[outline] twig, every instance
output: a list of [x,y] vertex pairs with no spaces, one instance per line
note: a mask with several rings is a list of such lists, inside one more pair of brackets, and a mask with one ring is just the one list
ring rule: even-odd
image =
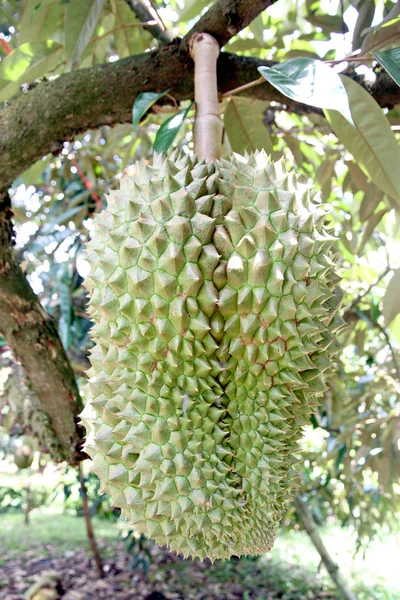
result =
[[80,166],[75,157],[71,157],[71,161],[74,165],[80,177],[86,188],[90,191],[92,196],[94,200],[98,206],[102,207],[102,203],[99,197],[96,192],[93,191],[93,187],[91,183],[88,179],[83,171]]
[[388,333],[384,327],[380,324],[379,323],[375,323],[376,326],[385,338],[387,344],[391,353],[392,357],[393,365],[396,372],[397,379],[400,381],[400,366],[396,352],[391,342],[390,337]]
[[321,559],[337,588],[345,600],[357,600],[355,595],[350,589],[340,574],[338,565],[333,560],[323,542],[320,536],[315,522],[307,506],[303,500],[300,494],[297,494],[294,503],[296,511],[304,529],[309,536],[314,546],[320,555]]
[[154,12],[159,25],[164,31],[167,31],[167,28],[164,23],[158,10],[153,1],[154,0],[149,0],[149,2]]
[[97,569],[100,578],[104,578],[105,576],[101,557],[98,548],[92,525],[89,507],[88,502],[86,486],[84,481],[82,468],[82,464],[79,462],[77,467],[78,471],[78,477],[80,484],[82,500],[82,505],[85,521],[88,538],[90,546]]
[[387,345],[388,346],[392,356],[393,365],[396,372],[396,375],[400,382],[400,366],[398,358],[395,350],[391,342],[390,337],[386,330],[379,322],[373,321],[370,317],[365,311],[359,310],[352,311],[348,310],[345,314],[355,314],[358,318],[365,319],[374,327],[377,328],[384,337]]
[[324,61],[327,64],[339,64],[343,62],[372,62],[376,60],[374,57],[367,57],[365,56],[355,57],[348,56],[341,59],[328,60]]
[[[137,0],[125,0],[125,1],[129,7],[136,15],[142,22],[148,21],[152,21],[153,17],[146,7]],[[149,25],[143,26],[147,31],[152,34],[154,38],[162,42],[167,44],[171,42],[173,38],[173,34],[168,31],[164,31],[160,26],[156,24],[157,25]]]
[[154,20],[149,20],[151,21],[122,24],[120,26],[113,29],[105,33],[90,40],[90,44],[92,44],[106,37],[114,34],[114,32],[123,29],[139,27],[143,27],[145,28],[150,25],[154,25],[158,22]]
[[229,97],[230,96],[251,88],[266,82],[265,78],[263,77],[258,78],[258,79],[238,87],[225,93],[221,95],[221,98]]
[[379,276],[377,280],[370,285],[365,292],[359,294],[353,301],[347,310],[351,310],[355,308],[364,297],[367,296],[370,291],[379,284],[382,279],[392,270],[390,266],[388,265],[383,273]]
[[8,43],[7,42],[3,37],[0,37],[0,44],[4,49],[7,54],[7,55],[11,54],[12,50]]

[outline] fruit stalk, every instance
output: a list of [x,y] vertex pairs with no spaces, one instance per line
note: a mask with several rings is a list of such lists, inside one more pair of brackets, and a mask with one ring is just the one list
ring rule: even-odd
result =
[[195,91],[196,113],[194,132],[194,151],[200,160],[205,159],[206,162],[211,162],[221,157],[222,126],[219,113],[216,65],[220,50],[217,42],[211,35],[204,33],[197,33],[190,39],[190,52],[195,65]]

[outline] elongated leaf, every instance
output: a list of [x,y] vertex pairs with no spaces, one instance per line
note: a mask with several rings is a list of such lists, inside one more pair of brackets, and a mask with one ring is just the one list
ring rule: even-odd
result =
[[389,209],[388,208],[384,208],[377,212],[371,215],[366,226],[364,233],[357,251],[358,254],[361,254],[362,251],[366,243],[367,243],[375,229],[375,228],[380,222]]
[[45,160],[41,159],[35,163],[29,168],[20,175],[20,178],[27,188],[31,185],[37,185],[40,178],[42,174],[45,170],[51,158],[49,155]]
[[392,278],[389,283],[383,300],[383,313],[385,324],[386,326],[390,324],[393,319],[400,313],[400,269],[397,269],[394,273]]
[[61,24],[62,16],[64,13],[64,7],[56,0],[45,0],[41,2],[39,7],[37,0],[28,0],[25,4],[21,19],[21,23],[19,31],[19,46],[28,42],[47,41],[52,39],[60,43],[59,35],[59,31]]
[[368,185],[361,204],[359,213],[361,222],[365,222],[374,212],[382,200],[383,198],[383,194],[382,190],[377,187],[374,183],[370,182]]
[[182,8],[179,12],[179,21],[189,21],[198,15],[210,2],[209,0],[187,0],[182,4]]
[[35,79],[44,75],[48,70],[53,68],[60,62],[63,49],[61,45],[52,41],[45,42],[27,43],[18,47],[10,54],[3,59],[0,64],[0,101],[4,101],[17,93],[22,83],[30,83]]
[[368,182],[367,177],[364,172],[355,162],[351,161],[344,161],[349,170],[352,181],[355,183],[356,189],[362,190],[362,191],[366,192],[368,188]]
[[374,17],[375,11],[375,4],[374,0],[363,0],[359,7],[357,7],[358,11],[358,16],[353,33],[352,48],[353,51],[357,50],[361,46],[366,34],[365,29],[370,27],[372,23]]
[[389,46],[398,40],[400,31],[400,4],[398,1],[393,8],[379,24],[372,29],[364,39],[361,48],[361,54],[366,54],[366,53],[382,49]]
[[226,109],[224,117],[224,125],[233,151],[242,154],[246,151],[251,152],[264,149],[270,155],[273,151],[273,145],[267,128],[263,122],[263,113],[266,108],[265,102],[244,98],[231,98]]
[[338,74],[331,68],[321,61],[308,58],[296,58],[272,67],[259,67],[259,71],[264,78],[286,96],[292,99],[312,106],[339,111],[348,122],[353,125],[347,94],[344,86]]
[[374,183],[396,201],[397,207],[400,206],[400,149],[386,117],[379,106],[369,93],[358,84],[348,77],[341,76],[348,95],[352,114],[356,129],[350,126],[343,116],[336,111],[325,110],[325,114],[334,131],[347,150],[352,154],[357,164],[363,168]]
[[81,56],[91,38],[96,26],[103,8],[104,0],[70,0],[67,6],[66,15],[65,44],[66,55],[68,60],[69,68],[76,66],[79,62]]
[[135,130],[141,119],[145,115],[152,105],[169,92],[169,89],[164,92],[160,93],[147,92],[139,94],[136,98],[133,105],[132,116],[132,126],[134,130]]
[[314,25],[321,28],[324,32],[331,33],[348,33],[348,28],[346,24],[342,19],[341,15],[337,15],[321,14],[319,15],[311,14],[306,17],[309,22]]
[[185,109],[167,119],[160,127],[158,131],[154,142],[153,147],[156,152],[167,152],[174,140],[185,120],[192,106],[192,104]]
[[316,172],[315,178],[321,188],[321,197],[325,202],[329,196],[331,192],[332,186],[332,179],[335,171],[334,170],[337,158],[337,156],[332,157],[334,158],[328,160],[324,160],[319,167]]
[[398,47],[383,51],[379,51],[373,52],[373,55],[384,68],[396,83],[400,86],[400,47]]

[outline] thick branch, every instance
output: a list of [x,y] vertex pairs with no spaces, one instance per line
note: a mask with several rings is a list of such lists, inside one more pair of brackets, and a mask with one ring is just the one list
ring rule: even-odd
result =
[[[0,188],[8,185],[34,162],[50,152],[57,153],[61,150],[64,142],[89,129],[107,125],[130,122],[133,101],[140,92],[149,91],[162,92],[169,88],[177,101],[193,98],[193,63],[188,54],[186,43],[176,41],[155,51],[134,56],[113,63],[75,71],[61,76],[55,80],[39,84],[28,93],[20,96],[0,112]],[[261,65],[271,65],[271,62],[221,52],[218,62],[218,74],[219,92],[224,93],[259,78],[257,67]],[[379,73],[374,83],[356,77],[357,81],[366,87],[381,106],[391,106],[400,102],[400,89],[387,74]],[[266,82],[247,90],[242,94],[269,101],[276,101],[292,108],[302,108],[309,112],[309,107],[297,104],[282,95]]]
[[[136,15],[140,21],[144,22],[153,20],[153,17],[147,9],[142,3],[137,0],[125,0],[127,4]],[[143,27],[146,30],[156,39],[164,43],[168,43],[172,41],[173,37],[168,31],[164,31],[162,28],[155,24],[156,25],[147,25]]]
[[330,555],[321,538],[313,518],[307,506],[303,501],[299,493],[297,495],[294,502],[296,511],[304,529],[306,531],[319,554],[323,563],[341,595],[346,600],[356,600],[356,597],[347,585],[340,574],[338,565],[334,561]]
[[277,0],[219,0],[213,4],[207,12],[199,20],[189,33],[187,38],[196,33],[208,33],[216,39],[221,47],[225,45],[228,41],[246,27],[262,12],[270,6],[274,4]]
[[39,438],[46,440],[47,449],[57,461],[66,460],[72,464],[87,456],[81,453],[83,427],[76,425],[76,417],[83,407],[72,369],[58,336],[54,323],[41,306],[13,255],[11,240],[12,231],[10,218],[11,214],[8,194],[0,193],[0,330],[17,359],[21,362],[37,405],[33,407],[34,424],[28,423],[28,427],[32,427]]

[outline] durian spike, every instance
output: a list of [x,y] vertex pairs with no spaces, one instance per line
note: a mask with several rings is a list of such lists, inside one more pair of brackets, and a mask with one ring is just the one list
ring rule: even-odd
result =
[[194,131],[194,151],[198,158],[207,162],[211,162],[220,158],[221,154],[222,132],[222,125],[219,115],[216,63],[220,51],[218,43],[211,35],[204,33],[195,33],[190,40],[190,52],[195,65],[195,91],[196,113]]

